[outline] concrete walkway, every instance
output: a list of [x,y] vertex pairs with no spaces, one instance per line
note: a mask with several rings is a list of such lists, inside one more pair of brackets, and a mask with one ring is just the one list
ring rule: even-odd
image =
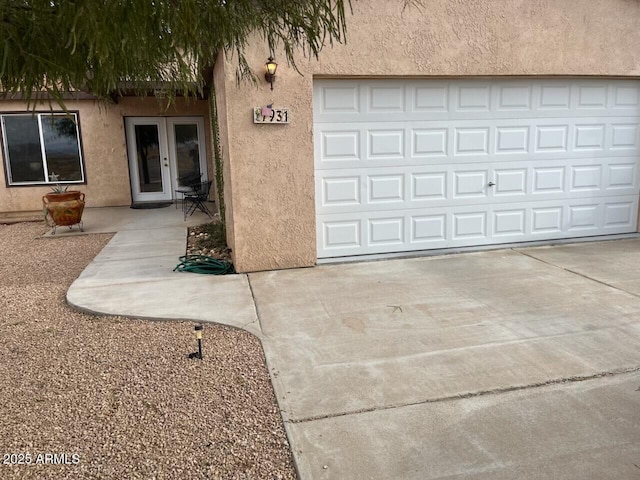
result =
[[[256,314],[246,275],[232,275],[219,277],[172,272],[181,257],[185,254],[187,227],[208,222],[209,218],[198,211],[185,222],[181,211],[172,207],[150,210],[133,210],[125,207],[87,209],[84,216],[85,234],[117,232],[109,243],[87,267],[71,286],[67,293],[68,303],[87,312],[155,319],[177,319],[224,323],[259,334]],[[61,229],[55,236],[80,234],[75,230]]]
[[141,220],[121,230],[72,285],[67,296],[71,304],[90,311],[150,318],[172,318],[219,322],[247,329],[261,338],[299,471],[302,479],[403,479],[486,478],[623,479],[640,477],[640,270],[640,243],[637,239],[364,263],[218,277],[171,272],[185,247],[185,224],[164,224],[157,218],[151,228]]

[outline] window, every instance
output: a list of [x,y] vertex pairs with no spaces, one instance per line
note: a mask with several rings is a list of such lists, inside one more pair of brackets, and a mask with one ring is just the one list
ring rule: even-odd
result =
[[[84,183],[84,173],[77,122],[77,113],[49,113],[35,114],[27,113],[25,114],[9,114],[1,115],[2,130],[8,185],[50,184],[59,182],[66,183]],[[52,176],[57,177],[57,182]]]

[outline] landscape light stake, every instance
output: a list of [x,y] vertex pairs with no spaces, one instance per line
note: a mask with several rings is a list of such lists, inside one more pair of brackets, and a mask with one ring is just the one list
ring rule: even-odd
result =
[[196,325],[194,329],[195,329],[197,341],[198,343],[198,357],[201,361],[203,359],[202,346],[202,334],[203,326],[201,325]]

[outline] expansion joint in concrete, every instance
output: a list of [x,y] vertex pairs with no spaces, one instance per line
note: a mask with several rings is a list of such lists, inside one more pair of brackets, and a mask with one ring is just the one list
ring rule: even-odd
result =
[[640,295],[633,292],[628,291],[616,286],[598,279],[591,277],[587,275],[571,269],[559,266],[553,263],[546,261],[535,256],[531,254],[521,251],[517,249],[510,249],[513,251],[522,255],[550,266],[573,274],[608,287],[628,294],[636,297],[640,299]]
[[397,409],[407,407],[427,404],[448,402],[473,398],[504,394],[514,392],[537,389],[563,384],[575,383],[626,374],[640,372],[640,366],[636,366],[601,372],[590,375],[567,377],[529,384],[504,387],[488,390],[464,393],[456,395],[432,398],[409,403],[395,404],[378,407],[374,407],[323,415],[312,416],[296,419],[289,419],[289,423],[296,424],[345,416]]
[[264,331],[262,327],[261,317],[259,308],[258,304],[256,300],[255,293],[251,282],[251,278],[250,274],[246,274],[248,284],[252,299],[253,303],[259,330],[264,334]]

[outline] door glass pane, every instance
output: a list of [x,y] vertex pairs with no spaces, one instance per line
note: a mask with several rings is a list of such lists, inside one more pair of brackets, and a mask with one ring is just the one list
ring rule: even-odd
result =
[[73,117],[63,116],[42,116],[42,125],[48,171],[48,175],[55,173],[59,181],[77,181],[82,180],[82,175],[76,125]]
[[162,170],[160,153],[158,127],[155,125],[135,125],[135,130],[137,153],[137,164],[139,180],[139,189],[141,193],[150,192],[163,192],[162,177]]
[[6,147],[8,152],[11,181],[15,183],[22,182],[40,182],[45,181],[39,132],[38,121],[37,116],[27,115],[13,115],[4,117],[5,137]]
[[176,148],[176,160],[179,185],[183,185],[199,181],[201,176],[199,150],[198,133],[196,124],[180,124],[175,126],[174,129]]

